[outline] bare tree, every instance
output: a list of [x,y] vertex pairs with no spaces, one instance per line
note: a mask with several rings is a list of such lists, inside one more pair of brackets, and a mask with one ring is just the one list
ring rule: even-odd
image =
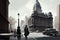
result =
[[8,18],[9,22],[9,26],[10,32],[13,32],[13,28],[15,27],[12,26],[16,24],[14,23],[18,22],[11,16]]

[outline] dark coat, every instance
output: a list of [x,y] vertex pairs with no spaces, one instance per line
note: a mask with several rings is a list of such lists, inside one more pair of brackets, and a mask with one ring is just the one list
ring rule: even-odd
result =
[[29,35],[29,31],[27,27],[28,26],[25,26],[24,31],[24,35],[27,36]]

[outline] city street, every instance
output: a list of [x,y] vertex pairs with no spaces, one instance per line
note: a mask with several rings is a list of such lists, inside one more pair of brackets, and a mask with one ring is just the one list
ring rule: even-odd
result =
[[58,39],[59,40],[60,38],[60,37],[53,37],[45,35],[44,35],[41,33],[30,33],[27,39],[26,39],[23,34],[21,37],[22,38],[12,37],[14,36],[10,37],[10,40],[57,40]]
[[[10,36],[9,40],[60,40],[60,37],[53,37],[45,35],[44,35],[41,33],[30,33],[28,37],[26,38],[24,37],[24,33],[22,33],[21,37],[13,36],[14,35]],[[4,39],[0,39],[1,40],[6,40]],[[7,40],[8,40],[8,39],[7,38]]]
[[24,40],[36,40],[40,37],[50,37],[46,35],[44,35],[41,33],[30,33],[27,39],[24,37],[24,34],[22,34],[21,38],[19,38],[11,36],[10,39],[11,40],[21,40],[19,39]]

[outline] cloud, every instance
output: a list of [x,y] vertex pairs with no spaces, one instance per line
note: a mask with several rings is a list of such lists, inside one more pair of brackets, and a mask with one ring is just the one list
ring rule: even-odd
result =
[[33,0],[29,0],[27,4],[25,6],[29,9],[31,10],[33,8],[34,2]]

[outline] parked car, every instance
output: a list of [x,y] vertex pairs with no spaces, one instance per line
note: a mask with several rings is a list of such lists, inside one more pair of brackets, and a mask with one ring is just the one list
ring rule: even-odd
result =
[[56,36],[57,36],[58,32],[57,33],[56,29],[48,28],[49,29],[45,29],[45,31],[43,31],[44,36],[45,35]]
[[59,31],[57,35],[56,33],[57,37],[60,37],[60,34]]

